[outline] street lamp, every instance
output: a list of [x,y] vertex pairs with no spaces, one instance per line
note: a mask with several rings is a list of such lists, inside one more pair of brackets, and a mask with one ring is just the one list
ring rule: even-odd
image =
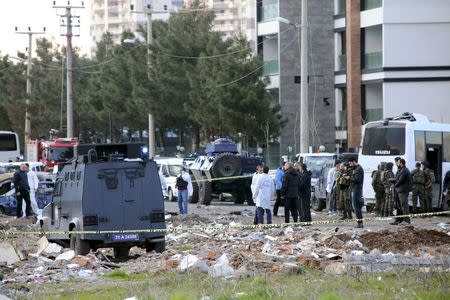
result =
[[307,0],[301,0],[301,27],[297,24],[293,23],[287,19],[280,17],[276,18],[279,22],[293,26],[297,29],[300,27],[301,29],[301,48],[300,52],[301,58],[300,91],[300,153],[307,153],[309,145],[309,134],[308,93],[308,47],[307,8]]

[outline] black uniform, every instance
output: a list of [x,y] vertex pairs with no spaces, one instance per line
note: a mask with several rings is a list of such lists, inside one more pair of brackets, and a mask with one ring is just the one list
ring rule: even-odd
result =
[[29,191],[30,189],[28,181],[27,173],[23,171],[19,170],[14,174],[13,180],[16,194],[17,202],[16,216],[19,218],[22,217],[22,200],[24,200],[26,204],[26,216],[30,216],[34,215],[33,211],[32,211],[30,198]]
[[298,186],[299,182],[298,175],[297,171],[293,167],[287,169],[283,178],[282,191],[285,198],[285,222],[289,224],[290,214],[291,212],[294,222],[298,221],[297,205],[298,191]]
[[308,171],[300,172],[299,177],[299,191],[300,205],[299,209],[300,213],[300,221],[305,222],[311,222],[310,204],[311,190],[311,173],[308,169]]

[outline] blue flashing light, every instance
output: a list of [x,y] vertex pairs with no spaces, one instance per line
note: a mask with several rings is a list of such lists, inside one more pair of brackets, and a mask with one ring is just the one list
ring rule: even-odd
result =
[[141,157],[149,157],[149,148],[146,146],[142,146],[140,150],[141,154]]

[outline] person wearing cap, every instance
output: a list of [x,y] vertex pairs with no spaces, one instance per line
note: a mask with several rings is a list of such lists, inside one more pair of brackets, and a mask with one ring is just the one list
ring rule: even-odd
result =
[[432,212],[433,208],[432,201],[433,197],[432,192],[432,187],[436,180],[434,173],[429,167],[429,163],[425,161],[421,162],[421,167],[424,172],[426,176],[425,190],[424,197],[424,205],[423,212]]

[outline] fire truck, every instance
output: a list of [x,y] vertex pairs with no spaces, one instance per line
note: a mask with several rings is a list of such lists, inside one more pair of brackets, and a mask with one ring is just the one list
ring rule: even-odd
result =
[[35,140],[29,141],[26,146],[27,160],[30,161],[39,161],[43,163],[47,168],[52,168],[59,163],[65,162],[72,158],[74,154],[74,146],[78,145],[78,140],[75,138],[57,138],[54,140],[45,141]]

